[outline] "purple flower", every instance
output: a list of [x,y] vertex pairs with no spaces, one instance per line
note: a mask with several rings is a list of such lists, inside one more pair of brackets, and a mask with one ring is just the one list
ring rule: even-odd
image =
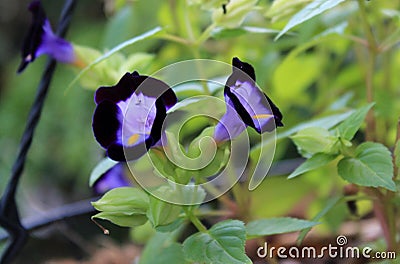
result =
[[128,186],[132,186],[132,184],[127,178],[127,176],[125,172],[124,164],[123,163],[119,163],[117,164],[107,171],[94,183],[93,187],[94,191],[98,194],[103,194],[110,190],[115,188]]
[[216,141],[220,142],[237,137],[248,125],[261,134],[267,131],[273,131],[276,126],[283,126],[282,119],[282,115],[277,106],[273,103],[269,97],[258,88],[255,82],[255,73],[253,68],[250,64],[241,61],[235,57],[232,61],[232,73],[229,77],[225,85],[224,91],[224,95],[227,107],[227,111],[217,125],[214,134]]
[[97,106],[94,113],[92,126],[96,140],[107,150],[107,155],[112,159],[118,161],[132,160],[137,159],[146,153],[148,149],[158,143],[161,137],[161,131],[164,120],[166,116],[166,111],[172,107],[177,101],[177,97],[170,87],[165,83],[152,77],[140,75],[136,72],[130,73],[126,73],[116,85],[109,87],[101,87],[96,91],[95,100]]
[[40,55],[46,54],[63,63],[74,63],[76,59],[72,44],[63,39],[56,36],[53,32],[40,1],[34,1],[29,4],[29,9],[33,15],[32,20],[32,24],[27,36],[26,37],[22,49],[22,60],[17,72],[20,73],[26,68],[29,63],[34,61]]

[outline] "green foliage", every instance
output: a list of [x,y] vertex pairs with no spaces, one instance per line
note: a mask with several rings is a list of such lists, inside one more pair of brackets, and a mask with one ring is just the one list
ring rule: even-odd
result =
[[171,224],[172,222],[176,221],[178,217],[182,210],[181,206],[175,205],[161,200],[152,196],[148,197],[150,198],[149,208],[147,212],[147,217],[154,227]]
[[94,183],[105,173],[110,169],[118,163],[108,158],[106,158],[104,159],[96,165],[96,166],[92,171],[90,175],[89,182],[89,186],[93,186]]
[[146,213],[149,206],[149,197],[145,192],[137,188],[129,187],[122,187],[113,189],[108,192],[99,200],[91,203],[95,209],[101,212],[93,216],[92,218],[98,218],[108,220],[118,225],[130,227],[141,225],[147,221]]
[[342,138],[346,140],[352,140],[354,136],[361,126],[368,112],[374,104],[373,103],[368,105],[357,110],[351,115],[343,122],[337,127],[338,135]]
[[215,26],[218,26],[226,28],[235,28],[240,26],[243,22],[248,13],[254,9],[256,4],[259,0],[230,0],[226,5],[226,14],[222,8],[222,7],[214,10],[212,15],[212,19]]
[[396,191],[396,187],[392,178],[393,176],[393,165],[390,151],[382,144],[371,142],[366,142],[357,147],[354,157],[347,157],[341,160],[338,165],[338,172],[341,177],[349,182],[364,186],[383,187],[392,191]]
[[290,179],[298,176],[309,171],[314,170],[320,167],[324,166],[335,159],[337,155],[328,154],[324,153],[317,153],[308,159],[293,171],[288,177]]
[[220,222],[216,224],[205,233],[201,232],[194,234],[186,239],[183,244],[183,250],[186,258],[191,261],[201,263],[213,263],[217,264],[230,263],[251,263],[251,260],[246,255],[244,251],[244,245],[246,237],[246,230],[243,222],[236,220],[225,220],[227,221]]
[[307,154],[323,153],[328,154],[335,154],[338,152],[337,144],[339,139],[331,134],[327,129],[319,127],[310,127],[302,130],[295,134],[291,138],[298,148],[299,152]]
[[176,242],[176,236],[180,233],[177,231],[169,233],[156,233],[150,240],[147,244],[139,260],[139,264],[158,264],[171,263],[184,264],[189,262],[185,260],[183,252],[182,245]]
[[275,39],[276,40],[281,36],[294,27],[330,9],[345,1],[346,0],[315,0],[306,6],[300,11],[294,15],[293,16],[283,30],[279,33]]
[[286,233],[293,232],[312,227],[319,224],[318,222],[315,222],[299,219],[287,217],[282,217],[280,218],[262,219],[249,222],[246,226],[246,231],[249,238],[261,237],[271,235]]

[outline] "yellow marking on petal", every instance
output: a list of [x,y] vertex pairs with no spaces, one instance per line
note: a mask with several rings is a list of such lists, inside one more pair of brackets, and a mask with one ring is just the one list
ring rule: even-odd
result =
[[81,58],[77,58],[70,64],[73,64],[71,65],[80,69],[82,69],[86,67],[87,66],[87,62],[86,64]]
[[261,119],[273,117],[273,115],[271,114],[261,114],[257,115],[254,115],[253,118],[257,119]]
[[128,142],[129,145],[132,145],[136,143],[139,138],[139,134],[133,134],[133,135],[129,137]]

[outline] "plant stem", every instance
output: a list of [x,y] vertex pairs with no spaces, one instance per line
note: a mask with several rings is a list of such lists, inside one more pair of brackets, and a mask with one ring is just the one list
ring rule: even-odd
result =
[[[394,250],[396,247],[396,234],[395,209],[392,200],[394,193],[388,190],[383,194],[378,188],[368,188],[379,200],[379,201],[374,202],[374,211],[376,216],[380,222],[387,244],[388,250]],[[373,33],[372,28],[368,20],[366,7],[364,0],[358,0],[358,1],[362,23],[368,43],[368,55],[366,75],[366,94],[368,103],[374,102],[374,91],[373,80],[377,56],[379,52],[377,43]],[[367,116],[366,140],[372,141],[376,139],[376,125],[373,112],[371,109]]]
[[[374,93],[373,80],[374,72],[378,50],[378,46],[374,37],[371,26],[368,20],[366,7],[365,6],[364,0],[358,0],[360,12],[362,23],[366,36],[368,43],[368,57],[366,73],[365,79],[366,83],[366,92],[367,102],[370,103],[374,101]],[[373,110],[370,110],[366,118],[367,122],[366,137],[367,141],[373,141],[375,138],[375,131],[376,127]]]
[[192,212],[193,207],[189,206],[184,206],[183,208],[185,212],[185,213],[188,218],[197,229],[201,232],[207,232],[207,228],[203,225],[197,216],[193,214],[193,210]]

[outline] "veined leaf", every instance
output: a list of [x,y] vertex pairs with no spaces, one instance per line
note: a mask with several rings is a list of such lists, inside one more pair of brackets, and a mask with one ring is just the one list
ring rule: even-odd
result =
[[257,220],[247,223],[246,230],[248,238],[251,238],[264,236],[278,234],[287,233],[296,231],[312,227],[319,224],[318,222],[314,222],[295,218],[287,217],[282,217],[278,218],[274,218]]
[[177,231],[165,233],[161,233],[157,232],[150,240],[147,244],[139,260],[139,264],[163,264],[168,263],[181,264],[190,263],[185,260],[182,248],[182,245],[176,242],[177,236],[180,233],[178,229]]
[[320,14],[336,6],[345,1],[346,0],[316,0],[306,5],[302,10],[295,14],[284,28],[277,36],[275,40],[279,39],[280,37],[294,27]]
[[361,126],[367,114],[370,109],[374,104],[375,103],[372,103],[358,109],[353,113],[337,127],[338,132],[340,137],[341,137],[347,140],[352,140],[352,139]]
[[362,186],[383,187],[392,191],[396,191],[396,186],[392,178],[393,176],[393,170],[392,157],[390,152],[383,144],[371,142],[366,142],[357,147],[355,157],[347,157],[341,160],[338,165],[338,174],[344,179],[348,181]]
[[315,169],[323,166],[327,164],[333,160],[338,156],[334,155],[322,153],[317,153],[312,156],[312,157],[308,159],[293,171],[288,177],[288,179],[291,179],[300,175],[304,173]]
[[200,263],[227,264],[225,263],[235,264],[252,263],[250,259],[245,255],[244,245],[246,237],[245,227],[242,221],[235,220],[228,220],[215,224],[208,232],[200,233],[200,232],[193,235],[186,239],[183,244],[183,249],[186,259],[195,262]]

